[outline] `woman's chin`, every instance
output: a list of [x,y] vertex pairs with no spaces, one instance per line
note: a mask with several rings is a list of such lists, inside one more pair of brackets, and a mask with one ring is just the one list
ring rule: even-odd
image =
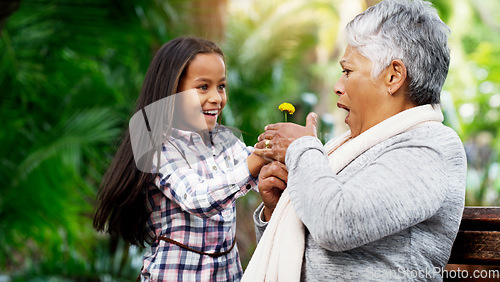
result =
[[353,129],[351,124],[350,122],[349,115],[347,115],[344,121],[347,126],[348,126],[351,131],[353,130],[351,129]]
[[351,120],[346,119],[346,123],[348,126],[351,133],[351,138],[353,138],[360,134],[360,130],[359,126],[354,126],[356,125],[349,121]]

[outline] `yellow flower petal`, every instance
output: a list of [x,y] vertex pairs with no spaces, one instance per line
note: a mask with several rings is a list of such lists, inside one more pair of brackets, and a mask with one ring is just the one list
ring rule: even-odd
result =
[[279,107],[280,110],[282,111],[286,111],[288,114],[293,115],[295,111],[295,107],[292,104],[288,103],[282,103]]

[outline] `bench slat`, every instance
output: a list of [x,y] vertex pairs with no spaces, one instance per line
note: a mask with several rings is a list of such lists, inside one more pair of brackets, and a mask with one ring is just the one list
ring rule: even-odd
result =
[[460,229],[461,230],[483,231],[487,230],[496,231],[500,231],[500,208],[496,207],[465,207],[462,218]]
[[453,246],[449,262],[447,263],[454,264],[485,265],[500,265],[500,208],[496,207],[465,207],[458,234]]
[[450,259],[448,263],[453,264],[462,264],[485,265],[500,265],[500,232],[494,231],[459,231],[453,247]]

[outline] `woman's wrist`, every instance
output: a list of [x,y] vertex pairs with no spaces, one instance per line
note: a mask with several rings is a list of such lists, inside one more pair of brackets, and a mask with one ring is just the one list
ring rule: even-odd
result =
[[274,210],[274,209],[267,208],[264,206],[262,210],[262,215],[261,220],[264,222],[268,222],[270,219]]

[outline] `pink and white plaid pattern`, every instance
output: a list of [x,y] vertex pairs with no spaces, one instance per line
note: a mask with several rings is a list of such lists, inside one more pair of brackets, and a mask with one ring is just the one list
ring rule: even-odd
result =
[[[252,189],[256,190],[256,179],[251,176],[245,160],[251,151],[226,127],[219,127],[211,134],[207,132],[202,136],[197,133],[178,130],[174,130],[169,141],[163,144],[161,156],[160,175],[156,178],[155,185],[150,186],[147,197],[149,207],[152,212],[147,224],[148,230],[153,237],[163,235],[201,252],[214,253],[227,251],[233,243],[236,229],[236,213],[235,200]],[[143,257],[144,267],[141,273],[141,281],[236,281],[241,279],[242,271],[237,246],[227,255],[215,258],[189,251],[164,241],[156,240]],[[210,141],[204,143],[203,139]]]

